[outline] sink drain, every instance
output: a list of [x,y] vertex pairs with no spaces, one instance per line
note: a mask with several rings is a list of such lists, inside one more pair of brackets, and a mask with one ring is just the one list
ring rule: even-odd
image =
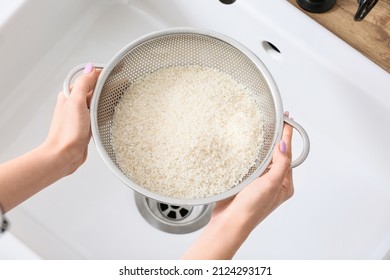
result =
[[186,218],[191,214],[193,207],[172,205],[158,202],[157,204],[161,214],[164,217],[171,220],[178,221],[182,220]]
[[210,219],[213,204],[200,205],[194,206],[185,206],[168,204],[157,201],[134,192],[134,196],[137,208],[145,220],[154,227],[165,232],[177,234],[184,234],[196,231],[205,226]]

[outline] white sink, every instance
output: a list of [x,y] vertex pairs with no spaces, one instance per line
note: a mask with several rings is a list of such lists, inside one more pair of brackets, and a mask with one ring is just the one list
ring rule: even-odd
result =
[[14,260],[36,260],[40,259],[40,258],[37,254],[24,244],[17,238],[9,232],[7,232],[0,236],[0,260],[7,260],[11,259]]
[[[217,0],[182,1],[178,0],[123,0],[111,1],[73,0],[67,1],[25,0],[8,16],[2,15],[0,23],[0,111],[1,147],[0,160],[5,161],[31,149],[42,142],[47,133],[58,92],[66,75],[73,66],[90,61],[106,63],[124,46],[134,39],[149,32],[177,26],[199,27],[213,30],[235,38],[256,53],[269,69],[278,84],[285,109],[306,129],[311,140],[311,152],[305,163],[294,170],[296,194],[260,225],[252,234],[236,255],[236,259],[376,259],[389,258],[390,242],[390,149],[388,144],[390,137],[390,75],[285,1],[238,0],[233,5],[223,5]],[[73,175],[63,179],[11,211],[7,216],[11,221],[11,230],[22,241],[44,258],[51,259],[177,259],[196,238],[199,232],[177,235],[162,232],[150,226],[140,215],[135,204],[132,191],[118,180],[106,167],[91,142],[88,161]],[[279,54],[265,42],[270,42],[278,48]],[[299,136],[294,149],[299,154]]]

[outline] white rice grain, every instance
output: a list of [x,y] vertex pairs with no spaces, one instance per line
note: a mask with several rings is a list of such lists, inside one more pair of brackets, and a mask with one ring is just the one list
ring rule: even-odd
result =
[[169,197],[190,199],[207,197],[224,192],[238,184],[254,164],[264,141],[262,134],[263,119],[251,92],[241,84],[237,83],[231,76],[211,68],[201,66],[165,67],[134,82],[123,95],[115,109],[112,130],[112,143],[118,163],[125,174],[138,184],[155,193]]

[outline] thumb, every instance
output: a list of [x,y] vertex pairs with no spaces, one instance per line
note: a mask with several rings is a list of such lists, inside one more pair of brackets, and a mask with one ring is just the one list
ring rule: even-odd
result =
[[100,71],[96,70],[93,66],[93,65],[89,63],[85,67],[83,75],[82,75],[76,79],[75,83],[73,84],[72,91],[70,97],[70,98],[79,100],[84,102],[89,99],[88,97],[95,87]]
[[272,164],[271,168],[267,174],[268,177],[273,179],[275,184],[277,185],[281,185],[290,168],[291,168],[291,161],[288,155],[288,147],[284,139],[282,139],[279,144],[275,147],[273,155]]
[[291,167],[292,149],[292,139],[293,129],[290,125],[286,123],[283,128],[282,138],[279,144],[275,147],[272,162],[272,166],[269,172],[271,177],[272,178],[276,178],[280,179],[280,183],[282,183],[285,176]]

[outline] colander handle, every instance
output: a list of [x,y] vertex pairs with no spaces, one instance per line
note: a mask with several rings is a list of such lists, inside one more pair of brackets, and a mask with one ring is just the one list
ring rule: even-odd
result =
[[303,150],[299,157],[291,162],[291,167],[294,168],[298,166],[304,162],[308,155],[310,150],[310,143],[308,135],[303,127],[292,119],[288,117],[284,116],[284,122],[288,123],[290,125],[299,132],[303,142]]
[[[74,78],[79,72],[83,71],[86,66],[89,63],[86,63],[75,66],[72,70],[70,70],[65,79],[63,85],[63,92],[66,97],[69,98],[70,94],[70,87],[71,83]],[[103,69],[105,65],[100,63],[93,63],[93,66],[96,68]]]

